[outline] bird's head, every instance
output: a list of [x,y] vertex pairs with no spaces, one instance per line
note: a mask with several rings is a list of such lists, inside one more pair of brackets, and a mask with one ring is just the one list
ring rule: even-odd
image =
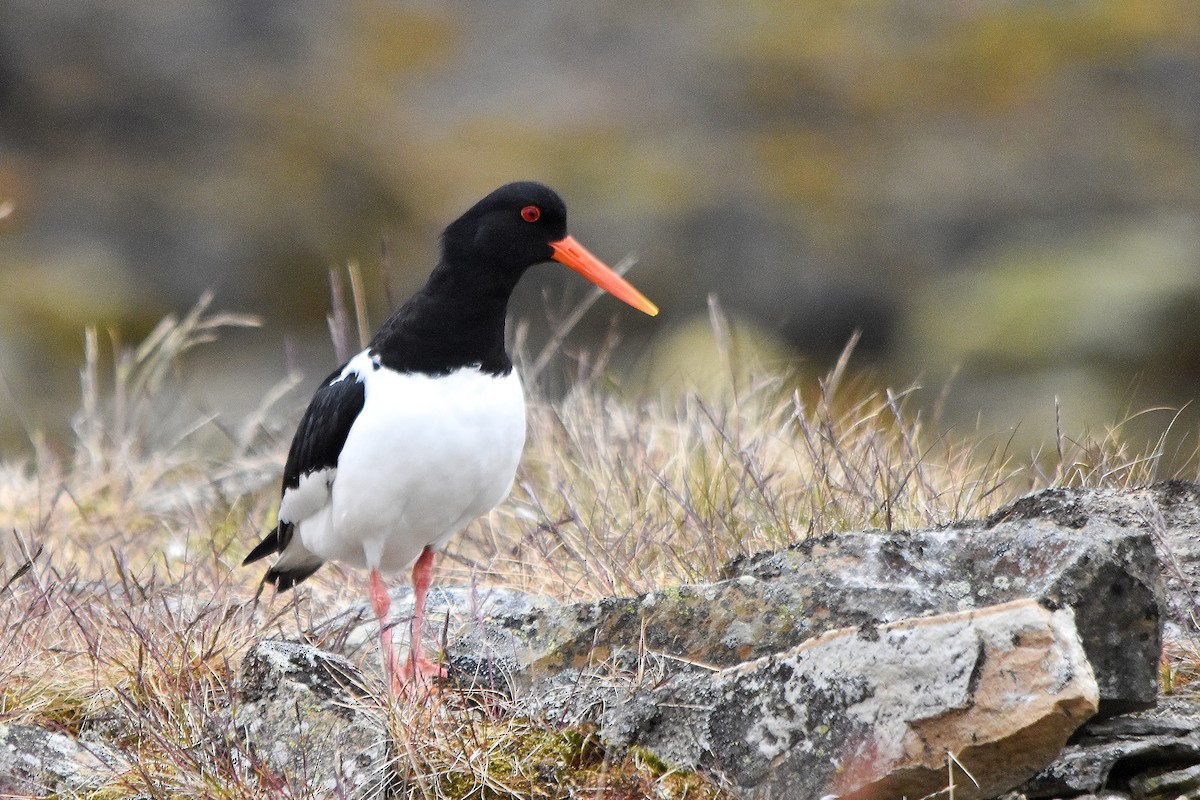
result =
[[634,287],[568,235],[565,203],[552,189],[536,182],[517,182],[504,185],[482,199],[447,227],[442,237],[444,260],[449,263],[465,265],[487,265],[487,269],[500,271],[514,283],[532,265],[553,260],[567,265],[601,288],[630,305],[650,315],[657,315],[658,309]]

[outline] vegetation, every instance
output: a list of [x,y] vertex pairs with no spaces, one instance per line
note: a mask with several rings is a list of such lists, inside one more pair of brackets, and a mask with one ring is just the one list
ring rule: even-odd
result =
[[[366,576],[331,564],[295,593],[255,604],[259,571],[238,566],[247,549],[274,520],[278,478],[300,401],[289,377],[237,428],[184,411],[177,378],[181,358],[228,326],[253,324],[251,319],[209,312],[204,299],[188,316],[164,320],[140,347],[106,353],[95,330],[88,333],[81,406],[69,445],[38,439],[28,460],[0,465],[0,506],[6,519],[0,570],[0,718],[98,733],[130,753],[132,768],[94,796],[277,797],[282,783],[247,751],[227,722],[233,679],[245,649],[262,636],[304,638],[333,612],[364,600]],[[731,378],[725,393],[629,398],[593,371],[577,375],[571,394],[551,401],[530,386],[529,441],[513,498],[457,538],[437,577],[440,582],[501,585],[573,600],[642,592],[674,583],[711,580],[731,557],[843,529],[924,527],[985,515],[1027,490],[1055,485],[1126,485],[1156,479],[1165,444],[1147,453],[1127,452],[1116,429],[1093,438],[1060,438],[1045,452],[1022,458],[988,435],[941,435],[905,407],[911,393],[874,390],[849,374],[850,348],[834,369],[813,387],[780,372]],[[449,696],[422,704],[389,705],[381,684],[372,701],[390,714],[407,795],[433,798],[720,797],[718,789],[639,752],[607,752],[587,729],[547,730],[526,720],[464,707]],[[719,352],[732,376],[730,335],[719,313],[712,315]],[[345,319],[334,325],[345,341]]]

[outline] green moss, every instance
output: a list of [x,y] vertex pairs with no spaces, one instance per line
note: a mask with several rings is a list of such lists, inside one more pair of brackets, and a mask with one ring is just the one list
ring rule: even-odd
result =
[[584,795],[599,798],[710,798],[716,800],[724,797],[715,786],[697,774],[673,769],[647,748],[636,747],[619,754],[609,752],[599,743],[594,726],[584,726],[559,730],[517,727],[511,722],[475,729],[475,733],[495,736],[486,742],[488,758],[471,761],[480,770],[452,769],[442,773],[437,780],[433,795],[447,800],[546,800]]
[[647,748],[636,745],[629,749],[626,758],[643,767],[649,770],[652,775],[659,777],[671,770],[670,767],[652,751]]
[[77,735],[86,717],[90,698],[81,694],[58,689],[48,686],[40,686],[19,682],[11,686],[0,689],[0,715],[17,714],[20,721],[30,724],[44,724],[72,735]]

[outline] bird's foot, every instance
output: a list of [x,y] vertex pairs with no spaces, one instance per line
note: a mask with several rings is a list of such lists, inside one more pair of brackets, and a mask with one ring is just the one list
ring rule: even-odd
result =
[[392,687],[396,697],[414,698],[418,693],[437,689],[442,680],[446,678],[447,673],[445,667],[423,657],[414,660],[410,654],[403,662],[399,669],[392,674]]
[[422,656],[413,657],[411,653],[409,657],[405,658],[400,670],[400,677],[405,683],[434,684],[446,678],[447,672],[445,667]]

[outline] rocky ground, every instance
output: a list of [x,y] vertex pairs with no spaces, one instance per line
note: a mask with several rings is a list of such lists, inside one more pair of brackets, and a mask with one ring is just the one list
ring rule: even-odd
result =
[[[985,520],[936,530],[835,534],[730,563],[720,581],[568,606],[510,591],[441,589],[431,610],[448,663],[448,682],[440,694],[400,703],[435,703],[448,712],[533,721],[546,731],[586,731],[606,753],[636,752],[705,779],[735,798],[926,797],[953,789],[954,798],[1170,798],[1200,794],[1200,696],[1189,689],[1179,653],[1195,651],[1193,587],[1200,571],[1200,485],[1175,481],[1133,490],[1048,490],[1014,502]],[[309,642],[260,641],[241,664],[236,700],[224,727],[201,735],[234,738],[296,794],[377,798],[413,789],[419,779],[404,768],[403,735],[379,703],[379,665],[369,608],[334,615],[309,631]],[[0,794],[84,794],[137,763],[121,718],[86,723],[79,738],[33,725],[0,724]],[[547,759],[547,785],[570,765]],[[394,600],[402,608],[411,598],[401,589]]]

